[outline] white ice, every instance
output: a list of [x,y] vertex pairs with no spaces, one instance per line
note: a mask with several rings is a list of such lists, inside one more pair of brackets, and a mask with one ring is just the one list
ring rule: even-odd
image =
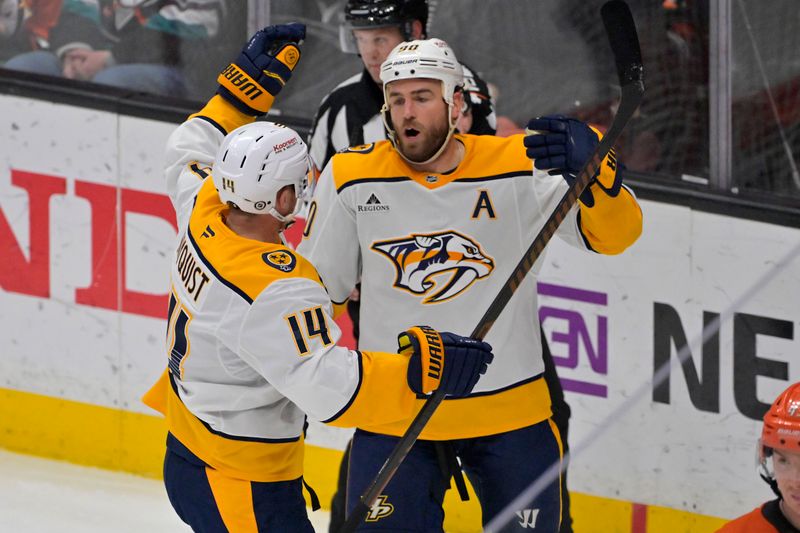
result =
[[[0,449],[0,533],[51,533],[55,531],[63,533],[106,533],[110,531],[117,533],[178,533],[191,531],[177,516],[171,508],[161,481],[15,453]],[[328,513],[320,510],[313,513],[308,513],[317,532],[327,531]]]

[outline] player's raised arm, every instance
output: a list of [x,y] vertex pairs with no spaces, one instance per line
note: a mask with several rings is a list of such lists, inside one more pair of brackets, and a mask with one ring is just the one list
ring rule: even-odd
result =
[[166,148],[166,174],[168,193],[176,206],[191,199],[208,173],[223,137],[238,127],[252,122],[269,111],[276,96],[290,78],[300,59],[299,45],[305,36],[305,25],[293,23],[284,25],[270,26],[256,32],[238,55],[217,77],[219,85],[216,93],[198,113],[194,114],[171,135]]
[[300,58],[300,52],[298,45],[305,37],[305,25],[296,23],[282,25],[270,26],[259,31],[253,36],[236,59],[218,75],[219,88],[217,93],[245,114],[259,116],[268,112],[275,98],[289,79]]
[[[624,166],[617,159],[613,149],[602,162],[598,173],[580,197],[580,230],[587,244],[596,252],[606,254],[620,254],[638,239],[642,230],[642,213],[633,193],[623,185]],[[528,157],[534,160],[534,168],[553,174],[561,174],[570,185],[601,139],[600,133],[583,122],[559,115],[541,117],[528,121],[527,130],[532,133],[525,136],[524,143]]]

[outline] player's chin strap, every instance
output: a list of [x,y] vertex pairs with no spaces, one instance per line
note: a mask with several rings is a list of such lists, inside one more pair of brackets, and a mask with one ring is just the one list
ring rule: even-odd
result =
[[760,477],[769,485],[772,490],[779,498],[783,498],[783,497],[778,487],[778,485],[775,479],[767,476],[763,472],[759,472]]
[[767,465],[766,458],[772,455],[772,449],[764,445],[763,449],[759,443],[759,459],[757,463],[757,472],[762,479],[766,482],[777,496],[782,499],[783,497],[780,491],[776,480]]
[[268,214],[276,219],[284,225],[280,231],[286,230],[294,224],[297,216],[302,208],[303,204],[304,193],[301,192],[296,198],[295,206],[291,214],[284,215],[280,214],[275,208],[274,206],[269,209]]
[[383,122],[388,134],[389,139],[398,153],[404,160],[413,165],[425,165],[437,159],[446,148],[456,128],[456,119],[453,118],[452,111],[454,104],[445,101],[448,105],[448,116],[449,130],[447,135],[438,150],[429,158],[424,161],[415,161],[410,159],[403,153],[397,140],[396,132],[393,127],[388,105],[385,100],[381,110],[381,114]]
[[296,214],[294,213],[285,216],[280,214],[274,207],[269,209],[268,213],[276,219],[283,224],[283,225],[280,231],[284,231],[290,227],[295,223],[295,218]]
[[764,459],[758,462],[757,472],[762,480],[766,482],[777,496],[782,499],[783,497],[778,487],[777,482],[774,477],[770,472],[768,468]]

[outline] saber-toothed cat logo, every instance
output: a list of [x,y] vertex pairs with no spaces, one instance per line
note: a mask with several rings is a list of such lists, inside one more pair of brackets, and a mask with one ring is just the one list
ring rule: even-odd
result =
[[425,295],[423,303],[427,304],[443,302],[464,292],[475,280],[488,276],[494,268],[494,263],[492,258],[483,253],[479,244],[473,239],[451,230],[429,234],[413,234],[403,237],[374,243],[370,248],[384,255],[392,261],[396,269],[395,287],[419,295]]

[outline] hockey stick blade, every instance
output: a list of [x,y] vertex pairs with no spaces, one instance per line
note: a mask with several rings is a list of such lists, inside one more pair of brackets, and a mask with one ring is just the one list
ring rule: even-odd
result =
[[[601,7],[601,14],[615,59],[621,90],[620,104],[611,125],[598,145],[558,204],[473,331],[471,337],[478,339],[484,338],[570,210],[596,174],[602,162],[639,106],[644,95],[643,68],[635,25],[627,4],[621,0],[611,0]],[[427,400],[391,453],[341,528],[339,533],[352,533],[364,520],[375,501],[394,475],[445,396],[443,391],[437,390]]]

